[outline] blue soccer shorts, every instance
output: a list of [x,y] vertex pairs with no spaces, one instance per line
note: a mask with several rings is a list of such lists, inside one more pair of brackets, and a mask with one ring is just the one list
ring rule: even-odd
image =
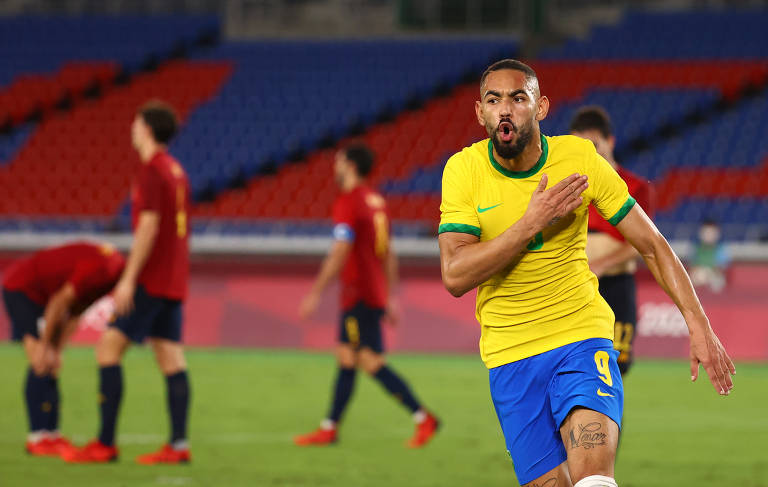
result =
[[143,286],[138,285],[134,297],[134,309],[128,314],[117,318],[107,325],[121,330],[128,338],[137,343],[142,343],[147,337],[167,339],[176,342],[180,342],[182,337],[182,305],[181,301],[149,295]]
[[620,428],[623,409],[623,385],[617,361],[618,353],[609,339],[586,339],[541,354],[490,369],[489,373],[491,394],[509,453],[513,461],[516,474],[521,485],[532,481],[563,463],[568,457],[559,432],[560,426],[572,409],[581,407],[596,411],[610,417]]

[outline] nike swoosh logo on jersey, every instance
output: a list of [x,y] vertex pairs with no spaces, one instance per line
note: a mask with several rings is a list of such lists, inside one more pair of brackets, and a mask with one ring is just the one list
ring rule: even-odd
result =
[[615,397],[611,394],[603,392],[599,387],[597,390],[597,392],[598,396],[607,397]]
[[488,207],[485,208],[481,208],[479,205],[477,208],[478,213],[482,213],[497,207],[501,205],[501,203]]

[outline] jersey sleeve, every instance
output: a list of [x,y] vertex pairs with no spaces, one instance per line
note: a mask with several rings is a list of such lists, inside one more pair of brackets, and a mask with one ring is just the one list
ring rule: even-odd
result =
[[444,169],[442,181],[442,198],[440,207],[441,217],[438,233],[454,232],[459,233],[465,233],[480,237],[481,230],[479,221],[472,197],[470,175],[466,173],[460,154],[456,154],[449,159]]
[[355,241],[355,210],[348,198],[340,197],[334,204],[332,212],[333,228],[333,239],[351,242]]
[[587,157],[586,172],[593,197],[592,202],[600,215],[608,221],[611,225],[616,226],[629,212],[636,203],[635,199],[629,194],[627,185],[614,168],[601,156],[595,150],[591,143]]
[[149,165],[142,168],[138,178],[138,190],[141,195],[140,204],[138,211],[162,211],[162,193],[163,189],[162,178],[156,169]]

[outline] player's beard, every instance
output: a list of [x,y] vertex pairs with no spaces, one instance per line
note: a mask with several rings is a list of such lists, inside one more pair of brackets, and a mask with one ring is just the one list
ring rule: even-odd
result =
[[499,134],[499,130],[498,125],[490,127],[485,126],[491,135],[491,140],[497,154],[503,159],[510,160],[520,155],[531,140],[533,136],[533,123],[531,122],[520,128],[508,119],[504,120],[512,124],[513,131],[518,135],[512,144],[501,141]]

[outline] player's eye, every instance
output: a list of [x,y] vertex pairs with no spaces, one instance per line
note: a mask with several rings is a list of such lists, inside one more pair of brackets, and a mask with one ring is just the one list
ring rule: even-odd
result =
[[498,102],[499,100],[495,98],[493,98],[486,101],[490,104],[494,104]]
[[524,102],[525,100],[525,98],[521,96],[516,96],[518,97],[514,97],[514,101],[520,103]]

